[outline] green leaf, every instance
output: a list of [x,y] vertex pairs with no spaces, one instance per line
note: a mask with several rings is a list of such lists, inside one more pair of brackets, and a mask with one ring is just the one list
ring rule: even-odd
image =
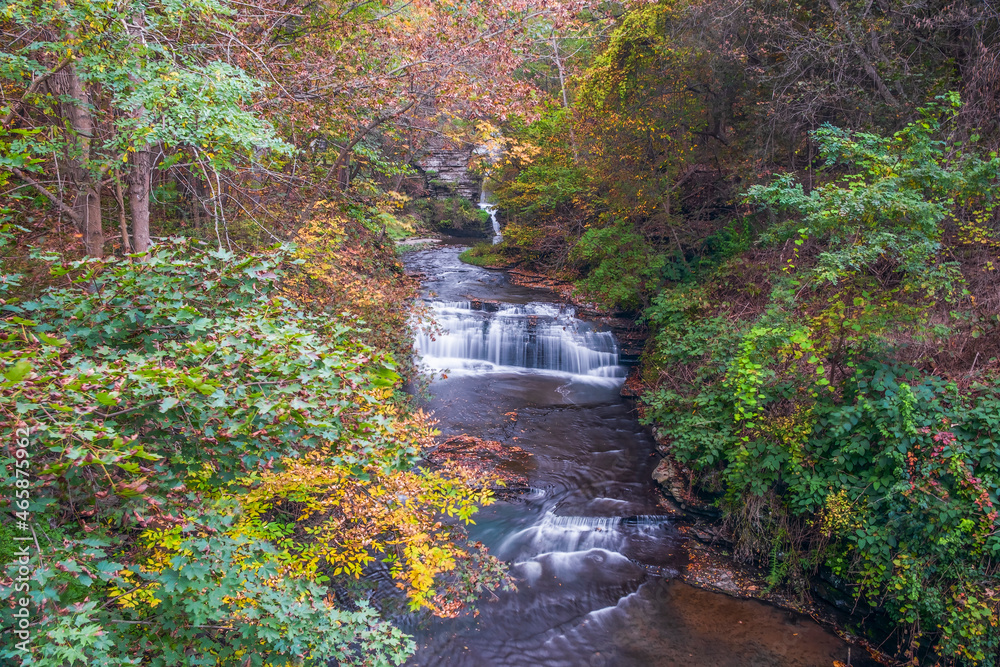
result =
[[97,401],[103,405],[108,406],[113,406],[117,404],[117,398],[106,392],[98,392],[95,397]]
[[14,364],[5,372],[4,376],[8,381],[15,382],[19,382],[27,376],[31,372],[32,368],[31,364],[23,359]]
[[44,343],[50,345],[58,345],[60,346],[66,344],[65,340],[60,339],[50,336],[45,333],[41,331],[35,331],[34,334]]
[[160,402],[159,407],[159,411],[162,413],[166,412],[181,402],[179,400],[173,397],[167,397]]

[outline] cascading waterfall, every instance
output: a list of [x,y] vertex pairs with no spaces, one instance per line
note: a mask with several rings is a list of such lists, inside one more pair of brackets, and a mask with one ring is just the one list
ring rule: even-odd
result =
[[412,628],[421,646],[407,667],[677,667],[716,667],[828,665],[847,655],[839,639],[816,626],[789,622],[787,614],[715,594],[688,591],[674,581],[689,557],[672,518],[664,514],[651,476],[658,462],[654,443],[619,396],[623,373],[614,336],[576,317],[574,308],[544,301],[548,295],[509,284],[501,274],[459,262],[459,248],[441,247],[409,255],[408,264],[424,278],[426,304],[435,324],[414,334],[421,363],[436,373],[428,388],[433,412],[445,437],[466,434],[503,444],[498,466],[524,476],[524,485],[513,485],[477,515],[468,535],[508,564],[518,589],[479,603],[476,613]]
[[603,517],[581,516],[561,516],[549,510],[540,520],[530,526],[509,535],[494,551],[501,556],[529,559],[545,553],[557,552],[564,553],[583,551],[597,548],[618,552],[623,550],[629,540],[658,534],[668,520],[661,516]]
[[502,234],[497,216],[497,210],[496,206],[488,201],[488,193],[484,186],[481,192],[479,208],[485,211],[489,214],[494,234],[493,242],[494,246],[502,241]]
[[416,348],[426,365],[435,370],[480,370],[505,367],[551,371],[580,376],[620,378],[625,374],[620,366],[617,346],[612,332],[598,331],[576,318],[574,308],[549,303],[501,304],[492,312],[482,308],[476,309],[470,301],[455,302],[430,302],[437,328],[420,332],[416,339]]

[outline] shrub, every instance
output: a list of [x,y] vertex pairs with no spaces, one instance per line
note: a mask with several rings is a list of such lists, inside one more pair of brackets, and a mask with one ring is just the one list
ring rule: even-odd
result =
[[[27,433],[31,458],[28,476],[6,449],[0,457],[5,484],[25,492],[7,508],[16,514],[18,535],[34,534],[40,549],[31,544],[31,583],[16,584],[17,560],[1,593],[4,600],[28,595],[32,602],[32,637],[27,658],[9,644],[0,649],[2,658],[24,658],[24,665],[107,664],[286,664],[337,659],[342,664],[401,664],[414,644],[362,602],[337,601],[333,592],[382,557],[415,606],[452,616],[481,586],[504,585],[503,569],[476,546],[460,547],[461,526],[442,521],[451,515],[461,521],[492,500],[482,481],[454,466],[432,472],[412,469],[433,432],[425,415],[409,412],[393,399],[399,378],[391,355],[358,341],[355,319],[306,309],[279,293],[288,250],[241,256],[174,239],[140,260],[53,261],[52,271],[66,283],[29,302],[6,301],[0,327],[0,409],[6,441]],[[472,565],[492,575],[462,577]]]
[[942,124],[928,109],[924,119],[889,138],[825,128],[814,135],[834,172],[832,179],[807,194],[789,175],[750,190],[750,198],[791,214],[762,235],[762,243],[780,243],[795,248],[780,275],[774,277],[765,312],[742,319],[734,304],[714,303],[707,295],[720,293],[731,276],[723,269],[707,276],[705,285],[678,285],[659,294],[646,314],[655,331],[643,376],[657,387],[645,395],[645,417],[670,444],[673,453],[702,479],[721,478],[726,490],[721,503],[731,523],[738,525],[741,554],[772,564],[771,583],[797,582],[824,564],[905,629],[908,657],[928,646],[947,660],[995,666],[1000,645],[1000,593],[996,586],[1000,547],[1000,391],[991,385],[960,385],[902,360],[905,343],[937,344],[962,316],[947,311],[960,305],[964,289],[957,268],[940,253],[941,224],[960,210],[990,210],[1000,161],[963,153],[938,138]]

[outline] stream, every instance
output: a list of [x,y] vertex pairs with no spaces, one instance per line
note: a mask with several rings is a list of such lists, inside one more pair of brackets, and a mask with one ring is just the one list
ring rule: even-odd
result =
[[588,666],[596,667],[721,666],[831,666],[837,660],[847,663],[848,645],[809,618],[754,601],[742,600],[688,586],[677,578],[687,564],[685,540],[658,503],[659,492],[650,476],[657,462],[654,443],[619,392],[625,375],[613,335],[577,318],[573,307],[556,301],[552,293],[513,286],[504,273],[460,263],[460,247],[444,245],[406,255],[407,270],[423,276],[423,296],[438,325],[437,333],[419,333],[416,346],[423,364],[437,375],[429,388],[429,405],[444,436],[467,434],[520,447],[530,454],[517,472],[528,478],[529,490],[517,497],[504,499],[477,513],[469,534],[511,565],[518,591],[499,594],[499,600],[479,602],[479,612],[404,630],[413,633],[420,647],[408,665],[453,667]]

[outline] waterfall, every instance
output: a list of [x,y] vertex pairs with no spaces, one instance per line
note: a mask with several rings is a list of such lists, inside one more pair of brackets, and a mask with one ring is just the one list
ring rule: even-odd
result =
[[485,211],[489,214],[494,234],[493,243],[495,245],[502,241],[502,234],[497,216],[497,210],[496,206],[488,201],[488,194],[486,188],[482,187],[480,199],[479,208]]
[[555,552],[564,553],[603,549],[619,552],[629,541],[657,535],[669,524],[669,519],[661,516],[607,517],[573,516],[560,516],[549,510],[536,523],[508,535],[495,551],[504,556],[514,556],[522,560],[541,554]]
[[[632,406],[619,398],[623,372],[614,338],[599,323],[583,320],[572,306],[540,302],[555,297],[516,285],[500,272],[460,263],[458,246],[407,254],[407,269],[422,276],[427,325],[414,329],[415,346],[423,367],[434,372],[427,387],[428,405],[447,437],[464,433],[494,441],[497,467],[524,477],[497,493],[497,502],[479,512],[468,529],[470,540],[487,545],[492,555],[507,563],[518,587],[477,605],[478,617],[427,621],[421,616],[394,616],[394,621],[413,634],[420,648],[406,666],[489,667],[647,667],[682,664],[691,667],[743,665],[829,665],[844,647],[834,635],[782,611],[672,583],[688,565],[690,552],[670,515],[665,515],[652,476],[657,464],[656,443],[636,420]],[[394,582],[386,566],[380,583],[391,589]],[[743,582],[724,582],[744,589]]]
[[590,325],[575,317],[575,310],[571,307],[547,303],[511,304],[497,304],[493,312],[474,308],[470,301],[450,302],[432,302],[428,304],[433,312],[436,328],[417,332],[416,347],[425,364],[436,370],[487,370],[504,367],[552,371],[581,376],[621,378],[624,370],[620,367],[617,345],[611,332],[594,330]]

